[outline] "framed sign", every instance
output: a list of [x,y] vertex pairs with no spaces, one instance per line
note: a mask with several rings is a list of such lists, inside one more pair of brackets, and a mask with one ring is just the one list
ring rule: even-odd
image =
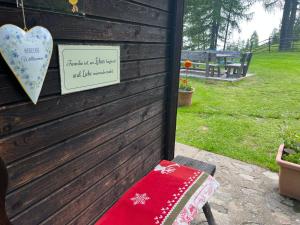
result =
[[59,53],[59,58],[61,82],[61,90],[62,94],[66,94],[81,91],[102,87],[115,84],[120,83],[120,46],[78,45],[58,45]]

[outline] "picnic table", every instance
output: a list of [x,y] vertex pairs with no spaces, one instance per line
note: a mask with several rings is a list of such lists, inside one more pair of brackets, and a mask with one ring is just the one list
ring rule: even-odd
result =
[[239,58],[239,56],[231,54],[226,54],[218,53],[217,52],[216,57],[218,60],[219,63],[221,60],[222,59],[224,59],[224,67],[225,65],[225,68],[228,63],[228,59],[231,59],[232,61],[230,63],[234,60],[232,59]]
[[[195,61],[193,61],[192,70],[198,71],[208,77],[214,77],[216,73],[218,77],[225,74],[227,78],[228,77],[237,77],[246,76],[252,57],[252,53],[249,52],[241,54],[236,52],[222,52],[210,51],[206,52],[202,52],[202,55],[197,58],[194,54]],[[223,74],[221,73],[222,67],[224,72]],[[192,54],[189,55],[193,56]]]

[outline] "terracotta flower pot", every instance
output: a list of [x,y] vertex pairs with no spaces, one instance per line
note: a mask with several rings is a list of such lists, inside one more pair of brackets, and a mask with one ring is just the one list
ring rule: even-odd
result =
[[282,157],[284,153],[284,144],[280,145],[276,159],[277,163],[280,167],[279,178],[279,191],[282,195],[293,198],[299,200],[300,200],[300,165],[283,160]]
[[192,97],[194,90],[190,91],[186,91],[186,90],[179,89],[178,98],[178,106],[190,106],[192,103]]

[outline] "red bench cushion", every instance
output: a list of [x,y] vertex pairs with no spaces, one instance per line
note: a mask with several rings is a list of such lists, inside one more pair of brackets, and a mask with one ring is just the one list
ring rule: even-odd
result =
[[216,181],[209,175],[201,171],[174,163],[169,161],[162,161],[157,167],[146,176],[138,182],[123,195],[113,206],[108,212],[104,214],[96,224],[97,225],[169,225],[182,224],[180,221],[190,222],[206,202],[209,197],[213,194],[218,185]]

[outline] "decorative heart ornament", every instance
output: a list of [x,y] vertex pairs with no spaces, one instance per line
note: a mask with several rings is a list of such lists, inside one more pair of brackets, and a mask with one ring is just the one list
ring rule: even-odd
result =
[[53,48],[53,40],[49,31],[43,27],[37,26],[27,31],[24,30],[14,25],[8,24],[0,27],[0,51],[4,59],[16,77],[23,88],[34,104],[36,104],[38,100],[42,87],[49,65]]

